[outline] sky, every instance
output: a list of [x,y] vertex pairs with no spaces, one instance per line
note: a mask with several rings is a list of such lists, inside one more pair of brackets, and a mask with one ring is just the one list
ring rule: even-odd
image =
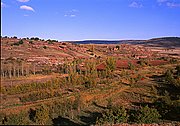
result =
[[173,36],[180,37],[180,0],[1,0],[1,36],[7,36],[11,37],[16,36],[19,38],[29,37],[38,37],[44,39],[54,39],[62,41],[75,40],[100,40],[104,39],[109,40],[136,39],[149,39],[153,38],[162,37]]

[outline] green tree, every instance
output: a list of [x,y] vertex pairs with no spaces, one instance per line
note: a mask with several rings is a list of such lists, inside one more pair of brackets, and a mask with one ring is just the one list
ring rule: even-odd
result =
[[151,123],[155,123],[159,121],[159,119],[161,116],[157,110],[158,109],[152,108],[150,108],[147,106],[143,107],[141,107],[139,111],[135,114],[135,122],[140,123],[146,123],[150,124]]
[[39,108],[36,109],[35,115],[34,119],[37,124],[43,125],[47,124],[47,123],[49,120],[49,108],[45,105],[42,104]]
[[103,114],[102,112],[102,117],[98,118],[97,117],[96,123],[101,125],[102,124],[115,124],[127,122],[128,118],[129,117],[125,108],[120,106],[114,106],[109,109],[107,109]]
[[29,114],[27,114],[22,112],[18,114],[12,114],[6,117],[4,117],[4,119],[3,124],[8,125],[29,125],[30,124],[30,120],[29,120],[27,115]]
[[24,43],[23,40],[21,40],[17,43],[22,44]]
[[178,65],[178,67],[177,65],[175,69],[176,69],[177,76],[180,76],[180,65]]
[[165,80],[168,84],[172,83],[174,79],[172,70],[168,69],[165,74]]
[[81,109],[82,109],[83,105],[83,103],[82,98],[80,93],[78,93],[75,98],[74,105],[73,103],[73,108],[77,110],[79,113]]
[[96,67],[96,63],[93,61],[89,60],[86,62],[85,69],[86,67],[85,75],[84,80],[85,78],[85,87],[90,88],[95,87],[97,84],[97,79],[98,75]]
[[135,66],[130,62],[129,61],[128,66],[130,70],[134,70],[135,68]]
[[47,46],[43,46],[44,49],[47,49]]
[[106,69],[111,71],[112,72],[115,70],[116,66],[116,61],[114,57],[108,57],[106,60]]

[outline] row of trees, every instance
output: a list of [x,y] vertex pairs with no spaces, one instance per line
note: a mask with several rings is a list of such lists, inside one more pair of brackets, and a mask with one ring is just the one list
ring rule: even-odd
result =
[[32,63],[28,63],[20,59],[15,60],[15,59],[10,58],[5,61],[2,61],[1,64],[1,77],[4,78],[10,78],[15,77],[26,76],[32,74],[34,74],[35,76],[36,72],[36,64],[34,63],[30,64]]

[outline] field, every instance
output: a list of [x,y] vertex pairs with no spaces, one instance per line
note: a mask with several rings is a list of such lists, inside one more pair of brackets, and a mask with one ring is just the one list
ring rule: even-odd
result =
[[3,37],[1,41],[1,89],[0,124],[11,125],[11,124],[22,125],[34,125],[38,124],[43,125],[115,125],[139,125],[143,124],[154,125],[180,125],[180,47],[160,47],[155,44],[154,46],[142,43],[143,44],[76,44],[68,42],[59,42],[52,40],[43,40],[36,38],[27,39],[7,38]]

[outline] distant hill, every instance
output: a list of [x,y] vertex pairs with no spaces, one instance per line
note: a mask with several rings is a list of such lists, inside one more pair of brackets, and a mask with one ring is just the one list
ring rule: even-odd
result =
[[113,41],[109,40],[91,40],[77,41],[73,41],[73,43],[80,44],[123,44],[121,43],[130,44],[141,44],[149,46],[167,47],[180,47],[180,37],[163,37],[161,38],[155,38],[147,40],[111,40]]
[[180,37],[165,37],[161,38],[155,38],[148,40],[147,41],[142,43],[142,44],[155,46],[164,47],[180,47]]

